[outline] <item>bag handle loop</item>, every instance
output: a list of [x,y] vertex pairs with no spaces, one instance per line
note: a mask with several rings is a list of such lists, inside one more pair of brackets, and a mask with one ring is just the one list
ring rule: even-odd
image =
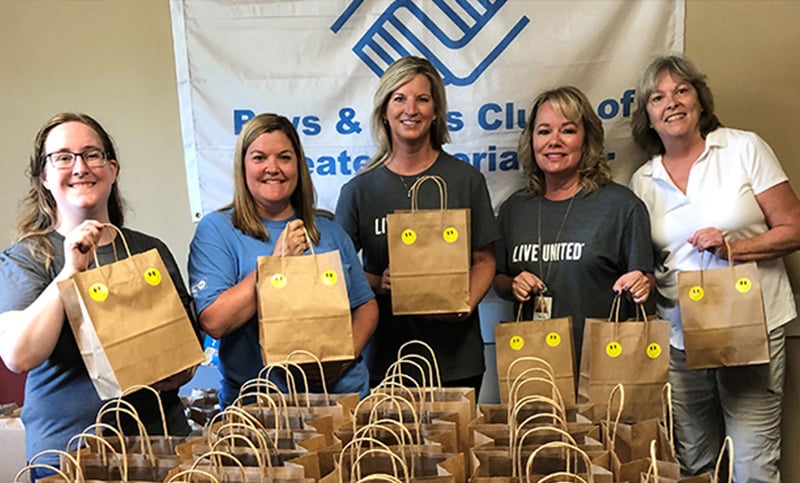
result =
[[426,175],[418,178],[409,189],[408,194],[411,199],[411,211],[418,211],[418,195],[422,184],[427,181],[433,181],[438,187],[440,199],[440,210],[445,210],[447,207],[447,186],[445,181],[442,177],[435,175]]

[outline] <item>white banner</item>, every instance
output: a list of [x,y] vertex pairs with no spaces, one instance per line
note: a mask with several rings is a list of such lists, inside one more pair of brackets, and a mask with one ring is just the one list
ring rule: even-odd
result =
[[615,177],[625,183],[642,158],[631,141],[629,123],[636,83],[645,66],[656,55],[683,50],[684,0],[621,1],[432,0],[170,0],[181,118],[191,210],[194,221],[232,200],[233,146],[243,123],[260,112],[276,112],[293,120],[300,133],[317,192],[319,207],[333,210],[341,185],[367,163],[374,149],[369,126],[373,95],[382,71],[393,61],[404,55],[421,55],[438,67],[446,83],[449,108],[448,123],[453,141],[444,150],[480,169],[486,176],[495,208],[524,183],[516,157],[516,146],[532,99],[543,89],[571,83],[583,90],[594,103],[606,129],[606,143]]

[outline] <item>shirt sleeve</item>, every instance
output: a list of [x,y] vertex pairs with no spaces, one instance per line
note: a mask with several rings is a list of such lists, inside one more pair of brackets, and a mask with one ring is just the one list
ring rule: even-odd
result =
[[237,283],[237,259],[222,233],[224,228],[219,221],[224,214],[212,213],[199,222],[190,245],[189,260],[189,279],[198,314],[210,305],[225,291]]
[[358,208],[355,198],[355,190],[352,186],[352,182],[348,182],[341,188],[335,210],[335,214],[336,220],[344,230],[351,240],[356,252],[361,249],[361,245],[358,233],[358,221],[359,217]]
[[336,237],[339,252],[343,265],[343,269],[348,272],[346,278],[348,285],[348,294],[350,301],[350,308],[354,309],[370,300],[374,298],[374,294],[365,275],[352,242],[342,228],[335,222],[330,222],[330,227],[331,235]]
[[751,182],[753,192],[757,195],[778,184],[788,179],[772,149],[761,137],[754,133],[748,133],[747,141],[744,145],[743,160],[744,168],[748,172]]
[[478,249],[490,243],[497,241],[500,237],[485,178],[479,172],[479,181],[473,189],[470,202],[472,246],[472,250]]
[[654,273],[654,250],[652,242],[650,220],[647,209],[642,201],[632,196],[631,207],[625,223],[621,246],[622,250],[621,259],[627,262],[626,271],[640,270],[645,273]]
[[504,237],[508,231],[504,228],[507,221],[508,213],[511,202],[511,198],[509,198],[501,205],[497,221],[497,224],[500,236],[495,242],[496,269],[496,273],[501,274],[508,274],[507,257],[507,249]]
[[47,272],[42,264],[35,261],[28,248],[20,242],[4,251],[0,256],[0,313],[12,310],[22,310],[28,307],[46,288],[53,278]]

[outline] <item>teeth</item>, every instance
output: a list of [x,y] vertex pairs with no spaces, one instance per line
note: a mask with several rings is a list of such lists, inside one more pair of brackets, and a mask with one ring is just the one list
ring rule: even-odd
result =
[[671,122],[671,121],[685,117],[685,114],[681,113],[680,114],[676,114],[669,116],[666,118],[666,122]]

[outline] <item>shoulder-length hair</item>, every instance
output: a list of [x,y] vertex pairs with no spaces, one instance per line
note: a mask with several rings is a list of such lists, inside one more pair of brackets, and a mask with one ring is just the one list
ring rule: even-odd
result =
[[636,95],[636,106],[631,119],[632,135],[636,144],[650,157],[664,154],[665,147],[661,139],[651,125],[647,109],[649,99],[660,77],[664,72],[668,72],[677,79],[690,83],[696,91],[701,108],[701,112],[698,127],[703,138],[722,125],[715,113],[714,98],[712,93],[706,82],[706,76],[699,71],[689,59],[681,55],[674,54],[656,58],[646,69],[640,81]]
[[430,83],[436,118],[431,125],[430,134],[430,141],[433,148],[440,151],[443,145],[451,141],[447,125],[447,104],[445,87],[442,78],[434,66],[426,59],[414,56],[410,56],[399,59],[389,66],[382,76],[374,96],[371,120],[372,134],[377,146],[377,151],[368,164],[360,173],[367,172],[385,164],[392,151],[392,139],[390,126],[385,118],[387,105],[391,96],[396,90],[419,74],[424,75]]
[[51,131],[57,126],[70,122],[80,122],[94,130],[102,142],[102,148],[108,160],[117,161],[117,181],[112,184],[107,206],[110,222],[116,226],[122,227],[124,223],[125,202],[119,191],[118,183],[121,167],[113,140],[107,131],[92,117],[83,113],[63,112],[55,115],[40,128],[35,137],[26,173],[30,184],[28,191],[22,201],[16,227],[19,240],[30,239],[32,254],[41,256],[46,266],[49,267],[53,254],[53,248],[45,236],[55,230],[58,221],[57,204],[51,193],[43,186],[42,177],[46,164],[45,143]]
[[297,132],[290,120],[283,116],[272,113],[262,113],[249,120],[243,127],[237,139],[234,155],[234,197],[231,203],[219,210],[232,209],[231,217],[233,225],[247,235],[263,241],[269,241],[269,235],[257,211],[255,200],[247,187],[245,166],[247,149],[262,134],[277,131],[284,133],[292,144],[297,162],[298,183],[289,200],[297,215],[303,222],[313,243],[319,245],[320,235],[315,220],[316,208],[315,210],[316,197],[305,155]]
[[587,98],[579,89],[573,86],[563,86],[540,93],[534,101],[526,125],[520,137],[518,147],[518,159],[525,172],[528,192],[541,196],[545,193],[545,175],[536,162],[532,144],[532,138],[535,128],[535,122],[538,111],[544,103],[549,102],[554,109],[573,122],[581,124],[585,133],[582,158],[579,165],[580,185],[587,192],[591,192],[611,181],[611,171],[604,149],[604,130],[601,122]]

